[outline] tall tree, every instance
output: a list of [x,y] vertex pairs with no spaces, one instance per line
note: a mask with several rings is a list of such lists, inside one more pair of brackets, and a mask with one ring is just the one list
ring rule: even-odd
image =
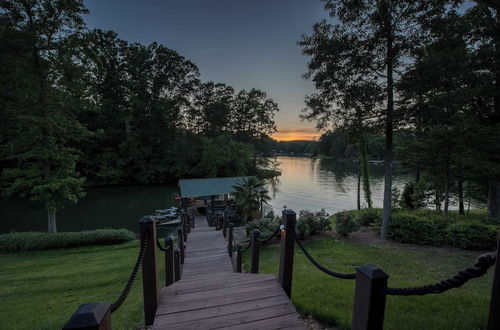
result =
[[[9,125],[9,136],[5,147],[2,152],[2,158],[11,161],[10,166],[3,169],[2,176],[4,187],[3,196],[23,195],[44,203],[48,216],[48,233],[56,233],[56,212],[69,203],[76,202],[83,194],[82,185],[84,180],[75,169],[78,153],[73,144],[86,136],[88,132],[77,119],[76,113],[83,108],[82,95],[78,94],[80,79],[79,63],[73,59],[78,48],[78,38],[84,26],[82,16],[86,11],[81,0],[55,0],[13,1],[5,0],[0,3],[0,14],[2,22],[6,24],[1,32],[16,35],[16,42],[20,42],[22,46],[7,49],[5,56],[14,56],[19,52],[23,59],[22,68],[3,68],[10,71],[9,75],[21,77],[25,75],[33,80],[28,84],[22,77],[22,83],[15,83],[8,93],[1,95],[9,100],[1,103],[8,108],[9,118],[13,120]],[[20,97],[24,92],[28,97]]]
[[[419,10],[419,2],[387,0],[374,1],[370,0],[323,0],[330,15],[334,20],[333,25],[323,21],[315,25],[313,35],[305,38],[300,42],[305,54],[311,56],[308,76],[312,78],[318,88],[329,91],[331,95],[325,95],[324,100],[337,102],[340,96],[337,90],[344,91],[346,83],[352,86],[369,86],[369,90],[382,90],[381,94],[373,93],[384,97],[384,101],[375,103],[377,112],[384,120],[385,134],[384,207],[381,231],[381,237],[385,239],[391,214],[392,183],[393,139],[395,112],[395,101],[398,96],[395,92],[395,83],[407,63],[407,57],[411,44],[411,38],[418,26],[417,21]],[[309,102],[308,106],[313,109],[308,117],[330,118],[331,112],[313,110],[324,108],[324,104],[317,108],[314,103]],[[343,115],[351,109],[335,109]]]

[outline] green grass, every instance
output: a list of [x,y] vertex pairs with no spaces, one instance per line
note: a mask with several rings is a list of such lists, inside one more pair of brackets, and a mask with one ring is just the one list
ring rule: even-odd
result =
[[[437,248],[428,248],[422,249],[394,247],[347,242],[330,239],[324,239],[305,243],[306,248],[323,264],[337,271],[353,273],[355,266],[371,263],[379,267],[390,275],[389,286],[394,287],[416,286],[433,283],[451,276],[460,270],[473,264],[479,253],[464,251],[449,251]],[[487,322],[493,269],[481,278],[472,280],[462,287],[440,294],[436,294],[419,297],[388,297],[385,318],[385,330],[411,329],[484,329]],[[351,323],[355,281],[338,279],[327,276],[315,268],[296,246],[295,255],[292,296],[293,303],[302,315],[310,315],[322,323],[350,329]],[[262,273],[278,273],[279,257],[279,247],[263,247],[260,260]],[[248,265],[249,254],[245,254],[245,261]]]
[[[101,246],[0,255],[0,329],[60,329],[70,317],[79,305],[85,303],[103,301],[113,302],[121,292],[125,285],[135,263],[139,249],[138,240],[122,244],[110,246]],[[142,276],[139,275],[127,300],[112,316],[113,329],[135,329],[143,323]],[[163,262],[158,258],[160,278],[164,273]]]

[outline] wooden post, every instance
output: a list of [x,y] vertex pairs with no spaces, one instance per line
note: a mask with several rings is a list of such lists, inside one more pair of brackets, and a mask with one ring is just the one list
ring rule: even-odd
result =
[[242,249],[241,245],[237,245],[236,264],[236,272],[241,273],[242,273]]
[[387,286],[388,275],[380,269],[372,265],[365,265],[357,268],[355,290],[355,296],[352,323],[352,330],[383,330],[386,296],[384,290]]
[[232,257],[233,241],[233,231],[234,227],[233,223],[230,223],[229,226],[229,231],[227,243],[228,251],[230,257]]
[[173,239],[171,235],[169,235],[169,236],[165,238],[165,245],[167,249],[165,253],[165,286],[169,286],[173,284],[174,282],[174,244]]
[[186,227],[187,233],[188,235],[191,231],[191,221],[190,217],[186,212],[186,218],[187,222]]
[[227,211],[224,211],[223,222],[223,236],[226,237],[227,235],[227,226],[228,228],[227,223],[228,219],[227,215]]
[[180,252],[178,248],[177,247],[174,251],[174,265],[175,271],[174,269],[175,276],[174,278],[176,283],[178,281],[181,279],[181,267],[180,256]]
[[[181,215],[182,222],[181,220],[182,228],[183,235],[182,236],[184,242],[188,241],[187,240],[187,216],[185,212],[184,211]],[[183,252],[182,249],[181,252]]]
[[182,265],[184,262],[184,257],[185,253],[184,248],[185,250],[184,241],[184,233],[182,229],[178,229],[178,245],[180,252],[180,260]]
[[500,329],[500,240],[499,238],[496,255],[496,259],[492,289],[490,304],[490,308],[488,324],[488,330],[496,330]]
[[192,228],[195,228],[195,209],[194,204],[193,202],[192,213]]
[[111,303],[103,302],[99,302],[95,303],[91,303],[80,305],[70,319],[63,328],[63,330],[67,330],[71,329],[73,330],[77,329],[84,330],[82,329],[95,330],[111,330]]
[[145,216],[139,220],[141,240],[148,238],[148,243],[145,248],[145,252],[142,264],[143,286],[144,307],[145,319],[145,326],[153,325],[153,324],[158,302],[158,292],[159,288],[158,281],[158,277],[156,261],[156,223],[155,219],[149,216]]
[[252,233],[251,242],[252,246],[251,263],[251,273],[253,273],[257,274],[259,269],[259,264],[260,246],[260,242],[259,240],[260,236],[260,232],[258,229],[254,229]]
[[289,298],[291,298],[293,272],[294,252],[294,240],[296,220],[296,212],[287,209],[282,211],[282,224],[280,249],[279,281]]

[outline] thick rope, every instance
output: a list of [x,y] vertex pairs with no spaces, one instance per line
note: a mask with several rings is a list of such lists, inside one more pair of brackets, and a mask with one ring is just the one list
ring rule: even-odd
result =
[[330,276],[342,279],[355,279],[356,275],[355,273],[345,274],[336,272],[322,265],[314,259],[308,251],[307,251],[299,240],[297,236],[297,235],[294,234],[295,242],[296,240],[297,244],[302,251],[312,264],[318,268],[321,271]]
[[170,248],[170,246],[165,247],[163,246],[162,245],[157,236],[156,242],[157,246],[161,251],[165,252],[169,250]]
[[148,245],[149,236],[147,233],[142,240],[140,250],[136,262],[129,279],[124,289],[118,298],[111,306],[111,311],[112,313],[118,309],[123,303],[126,299],[132,287],[137,275],[139,269],[142,263],[147,245]]
[[266,238],[260,239],[259,237],[259,241],[263,243],[267,242],[276,237],[277,237],[280,229],[280,227],[282,225],[278,225],[276,229],[271,235]]
[[386,288],[385,293],[389,295],[407,296],[414,295],[438,294],[454,288],[460,287],[471,279],[479,277],[485,274],[490,267],[495,264],[496,255],[491,253],[492,254],[484,254],[479,257],[473,266],[459,272],[451,278],[447,279],[435,284],[420,286],[421,287],[398,288]]
[[248,250],[251,246],[252,245],[252,241],[250,241],[252,240],[248,241],[248,245],[244,248],[241,250],[241,252],[242,254]]

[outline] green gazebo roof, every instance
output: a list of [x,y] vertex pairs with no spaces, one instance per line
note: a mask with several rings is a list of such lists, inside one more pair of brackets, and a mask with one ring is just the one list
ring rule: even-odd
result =
[[186,198],[219,195],[227,194],[231,193],[235,189],[231,188],[239,183],[238,182],[246,178],[249,178],[249,176],[243,176],[239,177],[211,178],[189,179],[181,179],[178,184],[180,188],[181,197]]

